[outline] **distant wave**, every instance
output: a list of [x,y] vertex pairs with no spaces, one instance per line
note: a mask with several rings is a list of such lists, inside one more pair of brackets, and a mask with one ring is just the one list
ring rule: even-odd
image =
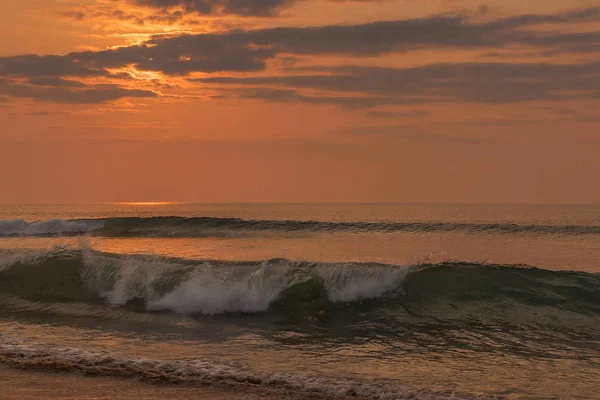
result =
[[527,307],[535,314],[549,309],[553,313],[564,312],[600,317],[600,275],[573,271],[558,272],[533,268],[453,262],[428,265],[400,266],[371,263],[340,263],[302,262],[279,259],[257,262],[194,261],[184,259],[110,254],[87,249],[77,250],[57,248],[49,252],[5,252],[0,254],[0,293],[32,301],[58,303],[79,302],[133,308],[139,311],[168,311],[193,314],[248,313],[275,312],[305,314],[319,313],[323,310],[350,307],[364,307],[365,312],[384,308],[414,316],[443,318],[452,317],[460,318],[479,313],[492,317],[496,314],[511,317]]
[[22,220],[0,220],[0,236],[42,236],[65,235],[80,234],[89,232],[102,226],[102,221],[94,224],[72,221],[68,221],[56,219],[37,222],[29,222]]
[[170,216],[141,218],[136,217],[77,220],[54,220],[35,222],[29,222],[22,220],[8,220],[0,221],[0,237],[37,236],[69,236],[86,234],[95,236],[118,237],[210,237],[266,234],[270,232],[281,233],[373,232],[383,233],[402,232],[414,233],[433,232],[453,232],[503,234],[525,233],[549,235],[600,235],[600,226],[586,225],[535,225],[504,223],[481,223],[421,222],[338,222],[279,220],[246,220],[237,218],[187,217]]

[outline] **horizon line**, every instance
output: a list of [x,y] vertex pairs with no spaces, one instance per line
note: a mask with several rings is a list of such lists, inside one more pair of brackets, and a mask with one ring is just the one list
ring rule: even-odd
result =
[[368,201],[358,202],[263,202],[259,201],[255,202],[197,202],[175,201],[113,201],[109,202],[42,202],[38,203],[28,202],[19,203],[11,202],[0,202],[0,206],[14,205],[31,206],[38,206],[45,205],[49,206],[68,205],[122,205],[145,206],[193,205],[413,205],[476,205],[499,206],[515,205],[524,206],[600,206],[600,203],[546,203],[524,202],[377,202],[379,201],[371,202]]

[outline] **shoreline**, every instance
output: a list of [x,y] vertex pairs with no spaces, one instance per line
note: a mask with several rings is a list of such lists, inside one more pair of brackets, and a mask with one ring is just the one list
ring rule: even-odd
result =
[[293,400],[338,400],[351,399],[346,396],[332,396],[302,392],[244,383],[233,383],[210,385],[193,385],[143,382],[138,379],[109,376],[84,374],[79,372],[68,372],[51,369],[27,368],[11,366],[0,362],[0,385],[2,389],[2,398],[8,400],[57,400],[67,399],[90,400],[113,400],[141,398],[148,400],[162,400],[169,398],[180,400],[200,400],[204,399],[219,400],[239,400],[244,399],[267,400],[279,400],[283,398]]

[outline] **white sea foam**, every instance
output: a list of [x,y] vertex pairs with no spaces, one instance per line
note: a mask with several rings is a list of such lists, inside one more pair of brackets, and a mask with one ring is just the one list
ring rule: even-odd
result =
[[314,279],[322,280],[329,300],[336,302],[347,302],[380,297],[382,295],[398,287],[400,281],[406,276],[408,269],[404,268],[367,267],[363,265],[359,268],[351,265],[333,264],[320,264],[316,266],[306,266],[285,260],[275,260],[255,265],[214,268],[210,263],[197,267],[187,280],[170,293],[150,303],[151,309],[167,309],[182,313],[201,312],[207,314],[213,314],[225,312],[265,312],[273,302],[280,298],[283,291],[295,285]]
[[[143,298],[150,310],[168,310],[180,313],[194,313],[215,314],[227,312],[264,312],[277,300],[286,289],[312,279],[319,280],[324,286],[329,300],[335,302],[347,302],[379,297],[395,289],[408,273],[409,268],[359,264],[306,264],[280,259],[257,263],[224,263],[212,261],[202,261],[195,264],[184,264],[159,258],[132,256],[108,257],[94,251],[84,251],[84,281],[113,306],[121,306],[136,298]],[[171,280],[172,289],[165,293],[158,293],[155,288],[159,282],[166,285]]]
[[336,264],[327,264],[320,266],[317,270],[318,276],[323,279],[327,290],[329,299],[333,301],[345,302],[377,298],[397,288],[399,283],[404,279],[409,272],[409,268],[405,267],[393,267],[377,265],[370,266],[362,264],[358,267],[354,265]]
[[294,286],[311,280],[324,288],[329,302],[347,302],[377,298],[396,289],[409,272],[410,268],[368,264],[303,263],[282,259],[278,259],[262,262],[229,262],[168,259],[154,256],[120,255],[99,252],[92,249],[85,240],[81,240],[77,249],[58,247],[47,250],[28,250],[0,253],[0,270],[17,262],[28,264],[42,263],[49,257],[79,257],[82,263],[80,273],[85,286],[114,307],[122,306],[133,300],[141,299],[149,310],[167,310],[179,313],[201,313],[209,315],[230,312],[266,312],[275,301],[281,298],[283,292]]
[[[283,389],[309,393],[320,393],[326,395],[350,395],[367,399],[388,400],[449,400],[472,399],[474,397],[465,397],[452,393],[436,393],[425,390],[411,390],[391,381],[373,381],[356,378],[334,378],[323,376],[304,376],[287,373],[262,373],[254,372],[244,366],[224,363],[201,359],[191,359],[176,361],[156,360],[126,357],[119,354],[93,350],[86,350],[68,347],[53,347],[27,342],[13,336],[0,333],[0,360],[17,366],[22,365],[33,367],[37,365],[47,370],[54,365],[64,371],[71,369],[78,372],[127,377],[146,378],[154,380],[163,379],[167,382],[212,385],[235,383],[237,388],[242,390],[254,390],[256,385],[273,390]],[[239,385],[241,381],[253,385],[243,389]]]
[[156,297],[152,285],[165,274],[182,266],[157,257],[149,256],[135,256],[121,255],[117,256],[94,251],[86,244],[81,244],[83,267],[81,272],[84,283],[113,306],[120,306],[125,304],[129,301],[138,298],[149,300]]
[[225,312],[259,312],[266,311],[273,302],[278,299],[284,290],[315,277],[314,268],[304,266],[285,260],[273,260],[257,264],[214,265],[209,262],[197,266],[185,281],[173,291],[150,303],[150,309],[167,309],[184,313],[199,312],[207,314],[213,314]]

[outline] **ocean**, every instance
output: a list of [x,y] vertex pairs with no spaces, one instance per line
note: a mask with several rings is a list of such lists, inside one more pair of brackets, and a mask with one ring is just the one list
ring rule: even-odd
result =
[[346,205],[129,203],[96,205],[0,205],[0,364],[129,378],[180,385],[240,384],[244,387],[284,388],[298,395],[346,396],[370,399],[600,399],[600,206],[350,204]]

